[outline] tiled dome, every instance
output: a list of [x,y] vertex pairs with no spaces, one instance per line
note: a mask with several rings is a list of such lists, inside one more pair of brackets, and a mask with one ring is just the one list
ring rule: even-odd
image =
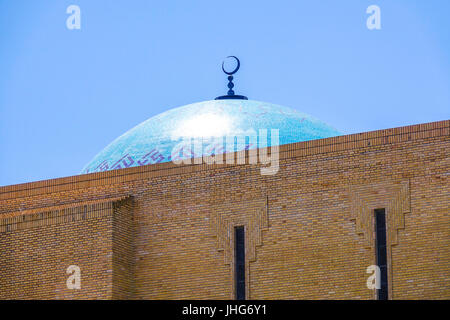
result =
[[[176,153],[181,157],[184,152],[177,149],[181,141],[187,137],[202,138],[205,146],[202,151],[203,155],[224,153],[223,148],[208,147],[208,138],[215,137],[226,137],[245,135],[252,131],[258,133],[260,129],[267,129],[269,137],[271,129],[279,129],[279,145],[330,137],[340,135],[337,130],[318,120],[308,115],[289,108],[269,103],[250,100],[229,99],[227,100],[214,100],[195,103],[168,110],[145,121],[120,136],[101,151],[83,168],[82,173],[88,173],[171,161]],[[251,149],[258,146],[247,144],[247,148]],[[239,145],[236,150],[226,150],[226,152],[239,150]],[[198,157],[202,155],[197,153],[193,156]],[[272,145],[269,138],[267,145]],[[185,158],[189,156],[184,150]]]

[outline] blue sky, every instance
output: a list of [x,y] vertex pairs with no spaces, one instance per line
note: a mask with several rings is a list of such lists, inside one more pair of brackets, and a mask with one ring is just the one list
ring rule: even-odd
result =
[[[236,93],[246,95],[251,99],[284,105],[312,115],[328,123],[345,134],[450,119],[450,1],[377,0],[317,1],[206,1],[94,0],[49,1],[0,0],[0,186],[79,174],[84,165],[115,138],[146,119],[173,107],[210,99],[226,93],[226,79],[219,68],[223,58],[229,55],[237,55],[243,64],[236,77]],[[81,8],[81,30],[70,30],[66,28],[67,8],[72,3]],[[381,30],[368,30],[366,7],[375,4],[381,8]]]

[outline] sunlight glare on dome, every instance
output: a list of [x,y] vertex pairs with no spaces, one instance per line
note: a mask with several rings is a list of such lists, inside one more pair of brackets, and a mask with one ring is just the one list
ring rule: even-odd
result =
[[201,114],[185,120],[187,121],[181,123],[179,127],[174,129],[172,136],[173,139],[177,139],[181,137],[191,137],[195,138],[202,137],[219,137],[228,135],[232,133],[232,119],[228,116],[210,113]]

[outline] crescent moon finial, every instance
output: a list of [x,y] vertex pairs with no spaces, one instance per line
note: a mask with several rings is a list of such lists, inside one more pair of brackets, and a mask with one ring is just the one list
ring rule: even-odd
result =
[[223,72],[227,74],[228,75],[232,75],[234,74],[239,70],[240,66],[240,60],[235,56],[229,56],[226,58],[234,58],[236,60],[237,64],[236,68],[232,71],[231,72],[227,72],[224,67],[224,60],[222,63],[222,68]]
[[227,95],[218,97],[217,96],[216,100],[229,99],[239,99],[248,100],[248,98],[244,96],[239,95],[235,95],[235,93],[233,90],[234,85],[233,82],[233,74],[234,74],[239,70],[240,66],[240,60],[235,56],[229,56],[225,58],[233,58],[236,60],[237,64],[236,68],[234,70],[230,71],[226,71],[224,65],[225,60],[222,63],[222,69],[224,73],[228,75],[228,85],[229,91],[228,89]]

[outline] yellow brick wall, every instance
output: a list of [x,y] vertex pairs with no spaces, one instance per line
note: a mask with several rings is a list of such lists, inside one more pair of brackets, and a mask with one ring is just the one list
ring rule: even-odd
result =
[[[246,229],[247,297],[254,299],[374,299],[374,292],[366,287],[367,267],[375,263],[375,250],[373,242],[373,208],[387,207],[390,296],[394,299],[450,299],[450,187],[449,120],[432,123],[298,143],[280,147],[280,169],[276,175],[262,176],[259,165],[177,165],[167,163],[36,182],[0,188],[0,298],[82,298],[181,299],[230,299],[234,297],[233,274],[233,226],[244,225]],[[100,217],[70,220],[58,220],[54,223],[15,228],[16,220],[51,210],[61,212],[84,207],[87,202],[87,207],[110,203],[110,209]],[[82,290],[67,293],[65,266],[71,259],[82,264]],[[36,263],[43,265],[40,269],[33,268]]]
[[135,228],[133,212],[134,213],[133,200],[129,198],[119,201],[113,202],[114,210],[112,228],[112,287],[112,299],[130,299],[134,298],[135,290],[135,260],[135,241]]
[[[16,230],[0,232],[0,299],[58,299],[91,298],[105,299],[111,296],[111,285],[102,285],[111,283],[111,273],[112,265],[110,255],[112,242],[110,230],[112,225],[112,214],[110,206],[91,206],[85,211],[81,208],[75,208],[77,212],[71,212],[70,208],[52,212],[46,211],[31,213],[27,216],[17,216],[17,218],[28,217],[26,222],[14,221],[7,226]],[[81,268],[81,290],[68,290],[66,282],[69,275],[65,272],[70,265],[75,265]],[[22,227],[25,222],[29,225]]]

